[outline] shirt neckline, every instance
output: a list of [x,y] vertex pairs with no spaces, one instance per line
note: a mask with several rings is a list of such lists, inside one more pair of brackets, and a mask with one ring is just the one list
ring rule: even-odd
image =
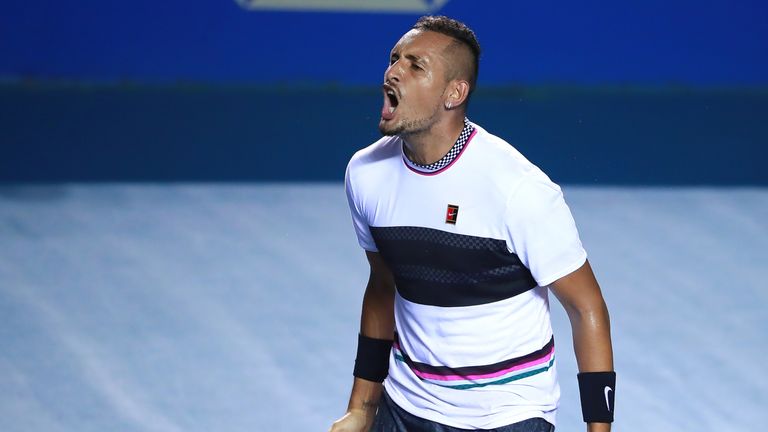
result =
[[404,142],[402,149],[402,158],[406,166],[413,171],[419,174],[426,175],[435,175],[449,168],[459,157],[468,145],[472,138],[476,134],[476,129],[472,123],[466,118],[464,118],[464,125],[460,134],[457,140],[451,148],[442,158],[435,162],[427,165],[417,163],[409,159],[405,153]]

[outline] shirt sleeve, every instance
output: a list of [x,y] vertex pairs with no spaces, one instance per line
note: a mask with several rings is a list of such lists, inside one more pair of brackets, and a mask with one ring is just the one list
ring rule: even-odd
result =
[[379,252],[372,237],[367,220],[364,216],[363,205],[356,199],[351,178],[351,171],[350,164],[347,168],[345,175],[345,190],[352,217],[353,224],[357,237],[359,245],[365,250],[373,252]]
[[515,252],[540,286],[546,286],[580,268],[586,261],[587,255],[582,245],[573,217],[564,199],[560,187],[554,183],[543,173],[537,170],[526,177],[509,198],[506,217],[508,234]]

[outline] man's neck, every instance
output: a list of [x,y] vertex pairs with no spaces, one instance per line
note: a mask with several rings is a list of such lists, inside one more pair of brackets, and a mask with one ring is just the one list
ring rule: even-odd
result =
[[435,124],[429,130],[416,134],[407,135],[402,137],[405,143],[405,151],[408,158],[417,164],[428,165],[440,160],[453,146],[456,142],[464,126],[464,114],[459,115],[455,115]]

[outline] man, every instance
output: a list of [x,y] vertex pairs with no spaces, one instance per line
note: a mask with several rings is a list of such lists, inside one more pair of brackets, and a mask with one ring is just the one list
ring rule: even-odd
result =
[[331,432],[360,432],[485,430],[531,432],[553,431],[559,395],[554,358],[554,343],[549,317],[548,288],[566,308],[572,327],[584,418],[589,432],[610,431],[615,383],[607,309],[559,187],[511,146],[465,118],[468,99],[476,84],[480,48],[473,32],[462,23],[445,17],[424,17],[394,45],[383,81],[384,99],[379,128],[385,137],[354,155],[346,172],[346,188],[357,236],[370,264],[370,276],[364,296],[353,387],[346,415],[333,424]]

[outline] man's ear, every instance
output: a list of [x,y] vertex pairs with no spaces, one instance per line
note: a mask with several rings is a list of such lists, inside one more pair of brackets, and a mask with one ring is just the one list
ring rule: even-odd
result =
[[458,107],[465,103],[469,95],[469,91],[470,87],[469,82],[465,80],[455,79],[450,82],[447,91],[445,102],[445,108],[450,109]]

